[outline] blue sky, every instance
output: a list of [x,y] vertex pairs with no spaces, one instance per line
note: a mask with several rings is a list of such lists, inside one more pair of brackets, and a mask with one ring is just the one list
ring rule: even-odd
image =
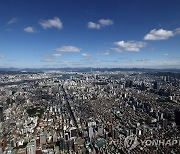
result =
[[41,0],[35,1],[20,0],[16,1],[12,0],[2,0],[0,3],[0,67],[17,67],[21,68],[62,67],[128,67],[161,68],[180,68],[180,0]]

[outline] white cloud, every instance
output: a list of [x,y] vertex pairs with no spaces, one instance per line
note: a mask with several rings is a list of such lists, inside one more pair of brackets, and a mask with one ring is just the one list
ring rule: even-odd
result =
[[175,36],[176,35],[180,34],[180,28],[176,28],[174,31]]
[[98,55],[106,56],[110,55],[110,54],[107,50],[106,52],[98,53]]
[[2,55],[0,55],[0,58],[4,58],[4,56]]
[[51,28],[55,28],[62,29],[63,27],[62,21],[57,17],[52,18],[54,19],[44,20],[40,20],[39,24],[43,27],[43,29]]
[[92,22],[88,22],[87,27],[90,29],[101,29],[103,27],[113,25],[113,21],[109,19],[101,19],[97,22],[99,23]]
[[90,29],[100,29],[100,24],[97,24],[93,22],[88,22],[87,27]]
[[73,46],[65,46],[55,49],[56,51],[61,52],[80,52],[80,48]]
[[165,40],[178,34],[180,34],[180,28],[175,29],[174,31],[172,31],[161,29],[156,30],[156,29],[151,30],[149,33],[144,36],[144,40]]
[[91,55],[87,53],[82,53],[81,55],[85,57],[90,57]]
[[123,51],[121,49],[117,48],[111,48],[112,50],[118,53],[122,53]]
[[56,59],[60,58],[61,56],[61,54],[56,54],[50,55],[47,54],[43,56],[45,57],[40,61],[45,62],[52,62]]
[[55,58],[60,58],[61,56],[61,54],[53,54],[52,57]]
[[166,53],[164,54],[163,55],[163,56],[167,56],[170,55]]
[[142,62],[148,62],[150,60],[148,59],[139,59],[135,61]]
[[102,55],[107,56],[111,54],[108,52],[104,52],[106,53],[102,53]]
[[12,24],[17,23],[17,18],[13,18],[11,19],[6,23],[8,24]]
[[44,62],[52,62],[53,60],[49,58],[46,58],[40,61]]
[[30,27],[27,27],[23,29],[25,32],[32,33],[36,33],[36,30],[32,27],[28,26]]
[[113,21],[109,19],[100,19],[99,22],[101,26],[106,26],[113,25]]
[[117,42],[113,43],[118,46],[118,48],[114,48],[115,51],[118,52],[122,52],[122,50],[127,51],[136,52],[140,51],[140,49],[145,47],[146,45],[146,43],[145,42],[131,41],[126,41],[128,42],[122,41]]

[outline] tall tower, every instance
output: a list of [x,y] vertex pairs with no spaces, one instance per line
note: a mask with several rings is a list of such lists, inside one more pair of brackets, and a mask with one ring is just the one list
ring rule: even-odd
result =
[[0,105],[0,122],[3,122],[3,107],[4,106]]

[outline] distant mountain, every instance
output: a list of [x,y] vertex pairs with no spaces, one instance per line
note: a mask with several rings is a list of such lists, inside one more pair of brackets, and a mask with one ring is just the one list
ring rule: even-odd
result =
[[158,76],[167,76],[175,78],[180,79],[180,71],[179,73],[177,72],[150,72],[147,74]]
[[100,72],[109,71],[132,71],[149,72],[173,72],[180,73],[180,69],[158,69],[142,68],[93,68],[89,67],[85,68],[69,68],[71,67],[63,68],[22,68],[24,69],[19,68],[15,68],[11,67],[12,68],[0,68],[0,72],[12,72],[17,73],[17,72],[21,73],[30,72],[35,73],[39,72],[52,71],[65,71],[82,72],[91,72],[91,70],[94,71],[102,71]]
[[9,68],[0,68],[0,71],[19,71],[21,69],[11,67]]

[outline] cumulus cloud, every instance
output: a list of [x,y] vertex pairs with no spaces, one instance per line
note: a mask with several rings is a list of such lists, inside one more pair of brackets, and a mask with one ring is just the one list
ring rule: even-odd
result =
[[55,58],[60,58],[61,56],[61,54],[53,54],[52,57]]
[[176,28],[174,31],[175,36],[176,35],[180,34],[180,28]]
[[177,28],[173,30],[173,31],[161,29],[154,29],[149,32],[149,33],[144,36],[144,40],[165,40],[176,35],[180,34],[180,28]]
[[106,26],[113,25],[113,21],[109,19],[100,19],[99,22],[101,26]]
[[115,51],[118,52],[128,51],[132,52],[136,52],[140,51],[140,49],[145,47],[146,45],[146,43],[145,42],[131,41],[126,41],[128,42],[122,41],[118,41],[120,42],[116,42],[113,44],[117,45],[118,48],[114,48]]
[[111,54],[109,52],[105,52],[100,55],[107,56]]
[[85,57],[90,57],[91,55],[87,53],[82,53],[81,55]]
[[61,56],[61,54],[54,54],[50,55],[46,54],[48,55],[44,55],[44,58],[40,61],[45,62],[52,62],[56,59],[60,58]]
[[49,58],[45,58],[45,59],[40,60],[43,62],[53,62],[53,60]]
[[29,26],[29,27],[24,28],[23,30],[28,33],[36,33],[37,32],[34,28]]
[[110,52],[108,51],[105,52],[97,53],[97,55],[106,56],[110,55]]
[[18,19],[17,21],[17,18],[14,18],[10,19],[7,23],[8,25],[11,24],[17,23]]
[[119,48],[111,48],[112,50],[118,53],[122,53],[123,51]]
[[163,30],[165,29],[160,29],[158,30],[154,29],[152,30],[148,33],[148,34],[144,36],[144,40],[165,40],[169,38],[170,37],[174,36],[174,35],[173,31]]
[[41,25],[43,29],[51,28],[55,28],[62,29],[63,28],[63,24],[61,20],[57,17],[52,18],[54,19],[44,20],[40,20],[39,24]]
[[99,23],[92,22],[88,22],[87,27],[90,29],[101,29],[103,27],[113,25],[113,21],[109,19],[101,19],[97,22]]
[[87,27],[90,29],[100,29],[100,24],[97,24],[93,22],[88,22]]
[[54,50],[57,50],[55,51],[62,52],[80,52],[80,48],[73,46],[63,46]]

